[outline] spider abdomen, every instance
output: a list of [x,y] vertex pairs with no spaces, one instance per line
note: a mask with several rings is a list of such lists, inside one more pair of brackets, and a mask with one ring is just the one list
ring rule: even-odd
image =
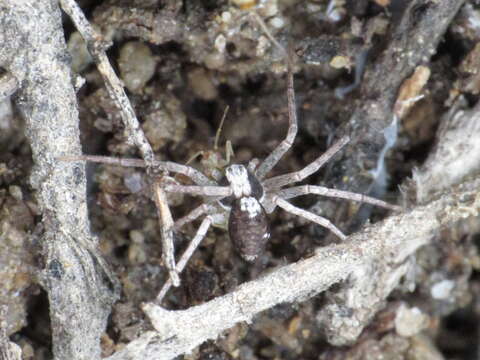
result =
[[253,197],[241,197],[232,203],[229,221],[229,236],[240,256],[248,261],[255,261],[264,251],[270,235],[266,213],[258,200]]

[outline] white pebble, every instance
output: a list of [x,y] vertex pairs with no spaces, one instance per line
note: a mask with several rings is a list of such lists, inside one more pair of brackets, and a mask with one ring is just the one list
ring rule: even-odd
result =
[[218,52],[222,53],[225,51],[226,45],[226,39],[224,35],[221,34],[217,36],[217,37],[215,40],[215,45],[214,45]]
[[285,21],[280,17],[273,17],[269,22],[269,24],[273,27],[278,29],[283,27],[285,25]]
[[431,295],[434,299],[441,300],[445,300],[449,298],[454,287],[454,282],[451,280],[443,280],[439,282],[432,286],[431,291]]
[[421,312],[421,310],[416,307],[410,308],[403,304],[402,304],[397,311],[394,323],[396,332],[401,336],[406,337],[414,336],[427,327],[429,320],[428,316]]

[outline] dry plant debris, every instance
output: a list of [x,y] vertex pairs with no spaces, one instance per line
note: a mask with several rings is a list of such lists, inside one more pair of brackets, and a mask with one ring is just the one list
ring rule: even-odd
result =
[[[466,354],[479,351],[478,328],[480,289],[478,282],[479,146],[478,64],[479,10],[476,1],[287,1],[191,2],[140,0],[133,2],[78,2],[70,0],[0,1],[0,205],[1,289],[0,358],[71,359],[169,359],[186,353],[185,358],[379,359],[391,356],[418,359],[465,358]],[[236,162],[265,157],[278,143],[287,127],[282,56],[272,39],[285,46],[291,40],[300,59],[295,66],[299,134],[293,149],[278,170],[278,175],[302,168],[327,148],[331,138],[347,135],[354,139],[341,158],[328,166],[314,181],[403,203],[405,212],[384,218],[370,208],[319,200],[301,204],[352,233],[342,244],[322,230],[282,213],[272,217],[272,240],[258,265],[248,266],[234,255],[224,232],[210,232],[187,268],[183,284],[166,298],[168,310],[152,303],[167,275],[165,262],[174,260],[161,250],[155,207],[148,197],[155,160],[183,163],[193,157],[192,167],[218,161],[209,150],[225,106],[231,106],[221,138],[232,142]],[[59,157],[80,155],[84,152],[127,157],[141,156],[148,165],[147,173],[131,168],[100,166],[92,179],[81,164],[58,161]],[[175,216],[183,214],[196,200],[174,195],[168,199]],[[173,236],[176,247],[185,248],[195,226]],[[60,4],[74,24],[62,23]],[[271,34],[267,36],[255,17],[260,17]],[[87,204],[86,188],[93,200]],[[395,112],[401,121],[391,122]]]

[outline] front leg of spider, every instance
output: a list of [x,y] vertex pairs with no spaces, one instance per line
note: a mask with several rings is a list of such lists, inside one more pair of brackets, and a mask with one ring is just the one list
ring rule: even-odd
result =
[[230,238],[235,248],[242,258],[248,261],[255,261],[260,255],[264,253],[266,245],[270,236],[268,222],[266,213],[260,202],[265,194],[262,186],[258,179],[243,165],[235,164],[227,167],[225,175],[233,193],[231,196],[221,200],[222,205],[230,208],[230,213],[228,226]]

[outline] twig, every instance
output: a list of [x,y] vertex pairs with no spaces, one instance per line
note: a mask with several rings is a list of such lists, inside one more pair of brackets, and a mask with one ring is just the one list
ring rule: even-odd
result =
[[[80,8],[74,0],[60,0],[62,8],[70,17],[87,44],[89,50],[105,83],[108,92],[120,111],[123,122],[127,131],[128,139],[134,143],[138,148],[145,163],[147,168],[147,173],[153,176],[155,168],[155,160],[153,151],[139,123],[132,106],[124,90],[123,85],[116,75],[103,48],[100,35],[95,33],[93,28],[88,21]],[[162,256],[164,264],[168,270],[173,283],[177,287],[180,283],[180,279],[176,271],[173,240],[173,225],[172,216],[169,208],[166,202],[166,194],[156,181],[152,181],[151,186],[158,212],[161,230],[162,250]]]
[[[415,192],[417,205],[431,201],[433,196],[449,189],[468,177],[472,177],[480,171],[480,146],[477,140],[480,136],[480,101],[473,109],[463,111],[461,107],[466,107],[466,102],[461,96],[448,113],[443,116],[437,136],[437,143],[422,168],[414,171],[412,185],[407,192]],[[352,276],[347,284],[331,294],[326,294],[323,305],[316,317],[326,335],[327,339],[330,343],[338,346],[351,344],[357,340],[363,330],[370,322],[377,312],[383,308],[387,297],[396,285],[399,278],[410,272],[415,262],[406,262],[400,266],[391,263],[383,258],[374,263],[367,263]],[[458,212],[465,211],[465,216],[478,216],[478,200],[475,200],[477,205],[463,208],[459,203],[457,208]],[[449,203],[445,203],[445,208],[439,211],[439,217],[444,216],[441,212],[450,213]],[[349,316],[345,317],[342,309],[349,309]],[[399,227],[399,231],[403,231],[403,227]]]
[[[260,312],[278,304],[303,301],[327,289],[332,285],[347,279],[356,273],[361,273],[366,265],[380,261],[390,264],[392,268],[401,267],[405,260],[420,247],[428,243],[438,231],[464,218],[467,213],[477,214],[480,209],[480,178],[464,183],[426,205],[417,207],[408,213],[393,216],[348,238],[345,244],[322,248],[313,257],[279,269],[261,278],[242,285],[233,292],[204,304],[180,311],[169,311],[153,304],[145,304],[144,309],[157,331],[144,334],[108,359],[113,360],[153,358],[158,359],[170,359],[190,351],[196,346],[209,339],[215,339],[225,330],[242,321],[251,322],[254,316]],[[393,276],[398,281],[392,285],[398,285],[399,274],[395,272],[391,277],[386,276],[383,281],[392,281]],[[447,205],[449,210],[445,212]]]
[[74,23],[77,29],[84,39],[90,52],[105,83],[109,94],[116,104],[121,113],[122,119],[127,131],[128,139],[134,143],[139,149],[142,157],[149,167],[154,160],[154,154],[152,149],[142,130],[128,98],[125,93],[122,82],[117,77],[112,67],[104,50],[100,35],[96,33],[88,21],[80,8],[74,0],[61,0],[60,3],[63,10],[67,13]]
[[32,157],[35,164],[30,179],[43,220],[38,229],[41,239],[43,262],[46,266],[37,274],[48,295],[52,335],[53,352],[56,359],[99,359],[101,352],[99,338],[105,329],[111,306],[118,295],[116,281],[105,265],[96,248],[96,238],[91,235],[86,203],[86,185],[84,165],[57,161],[57,157],[66,154],[81,154],[76,97],[72,84],[70,70],[66,61],[67,52],[62,25],[62,16],[57,2],[48,0],[0,1],[0,28],[4,29],[0,51],[0,64],[16,78],[20,86],[14,98],[15,104],[25,119],[26,135],[32,150]]
[[[372,192],[379,194],[386,192],[386,167],[384,155],[387,150],[393,146],[396,139],[396,131],[392,132],[392,126],[395,122],[393,109],[401,85],[414,71],[419,65],[427,63],[434,54],[444,34],[455,15],[465,1],[461,0],[448,0],[437,2],[418,0],[413,0],[408,2],[402,2],[403,13],[398,10],[396,22],[392,18],[391,29],[388,33],[388,38],[376,45],[388,44],[385,49],[378,49],[374,47],[369,50],[370,58],[358,92],[360,96],[354,109],[349,115],[350,119],[346,122],[342,132],[350,135],[355,149],[348,158],[344,157],[342,165],[346,170],[344,176],[356,180],[349,185],[349,190],[362,193]],[[356,224],[366,218],[371,210],[366,208],[364,213],[360,213],[352,222],[351,228],[357,228]],[[371,168],[372,164],[376,164],[370,172],[371,176],[358,176],[365,173],[365,168]]]

